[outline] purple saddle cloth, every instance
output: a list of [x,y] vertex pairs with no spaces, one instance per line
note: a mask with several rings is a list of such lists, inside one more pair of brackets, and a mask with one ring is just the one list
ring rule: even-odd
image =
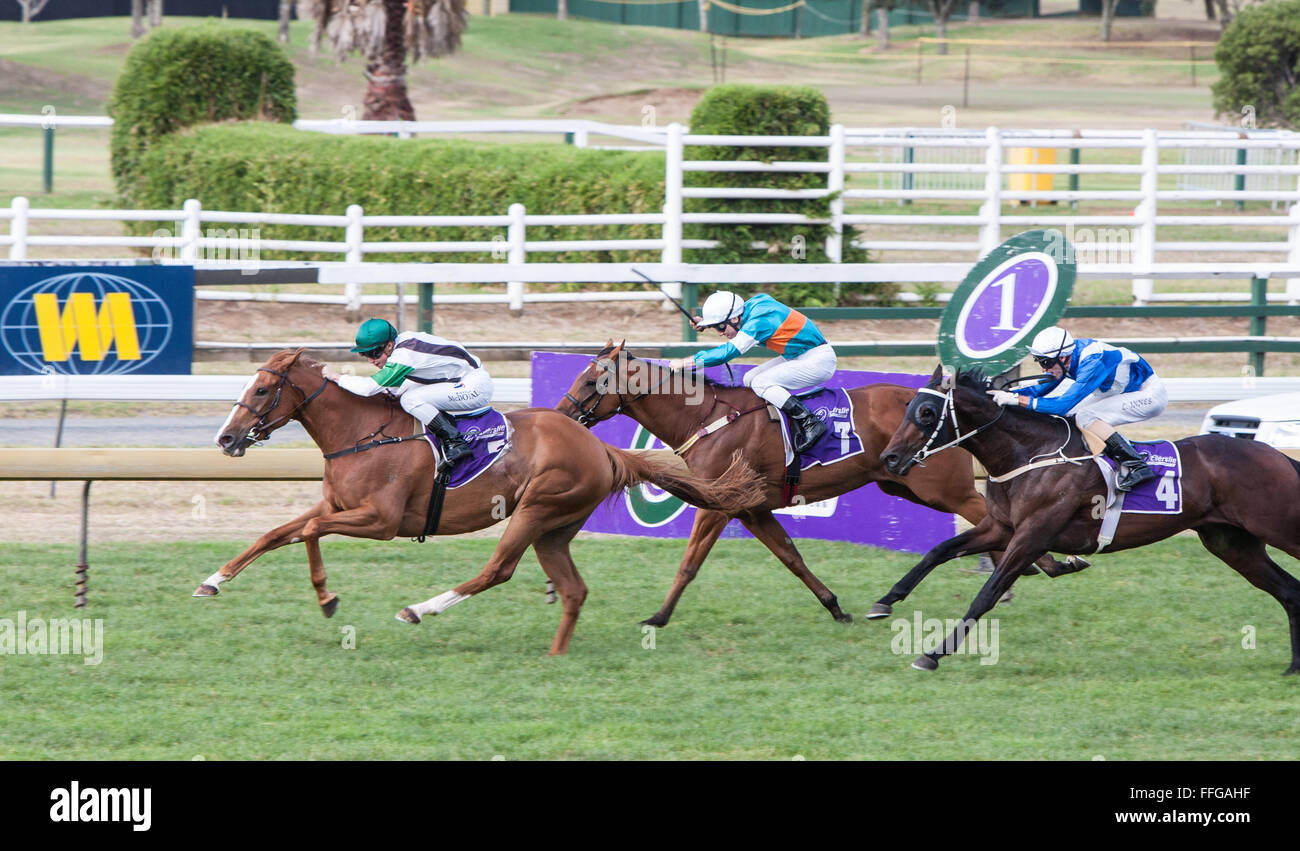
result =
[[[1127,493],[1123,506],[1123,513],[1178,514],[1182,511],[1181,472],[1180,456],[1176,445],[1167,441],[1133,442],[1134,449],[1144,457],[1155,477]],[[1113,460],[1103,455],[1099,459],[1114,470],[1117,465]]]
[[[490,407],[460,415],[448,413],[470,446],[471,454],[454,465],[448,484],[450,490],[467,484],[491,466],[508,448],[510,429],[508,422],[502,413]],[[441,458],[441,449],[436,437],[426,427],[425,436]]]
[[[825,388],[806,394],[797,394],[799,398],[810,411],[827,425],[827,431],[801,457],[800,470],[819,464],[829,465],[861,453],[864,448],[854,428],[852,403],[846,391],[840,388],[830,389]],[[783,413],[782,425],[787,451],[787,466],[791,457],[790,425],[788,416]]]

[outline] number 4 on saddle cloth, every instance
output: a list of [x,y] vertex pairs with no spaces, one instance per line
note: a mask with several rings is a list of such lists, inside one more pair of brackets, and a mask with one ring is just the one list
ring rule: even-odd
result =
[[[508,449],[511,432],[510,426],[503,414],[489,406],[477,410],[456,414],[443,412],[450,418],[470,446],[471,454],[453,467],[447,485],[450,490],[467,484],[491,466]],[[424,435],[433,449],[436,461],[440,462],[442,455],[436,436],[426,427]]]
[[1133,446],[1144,458],[1155,476],[1127,493],[1116,491],[1116,462],[1103,455],[1093,456],[1107,485],[1106,510],[1098,537],[1098,552],[1112,541],[1121,513],[1160,514],[1180,514],[1182,509],[1181,461],[1177,446],[1167,441],[1150,442],[1134,442]]
[[[799,471],[815,465],[829,465],[864,452],[863,446],[854,429],[853,410],[852,402],[844,389],[816,388],[794,394],[816,416],[827,424],[827,431],[800,458]],[[790,435],[791,429],[788,415],[781,411],[780,421],[787,469],[792,465],[794,457]]]

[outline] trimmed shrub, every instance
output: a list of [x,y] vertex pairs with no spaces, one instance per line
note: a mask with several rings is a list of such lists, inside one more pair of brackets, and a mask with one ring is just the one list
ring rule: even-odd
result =
[[[711,88],[694,108],[690,123],[691,135],[828,136],[831,112],[823,94],[808,87],[768,87],[749,85],[727,85]],[[687,263],[770,263],[829,262],[824,243],[833,232],[828,224],[736,225],[691,224],[683,228],[686,239],[711,239],[720,242],[717,248],[686,251]],[[727,285],[745,297],[762,291],[798,306],[825,306],[857,300],[869,292],[886,301],[892,298],[897,288],[865,284],[802,284]],[[816,172],[762,173],[734,172],[686,172],[685,183],[692,186],[788,189],[827,188],[827,174]],[[687,212],[751,213],[801,213],[818,218],[829,218],[830,198],[813,200],[689,199],[683,204]],[[691,146],[683,153],[686,160],[810,161],[826,162],[828,151],[825,147],[779,147]],[[866,252],[850,247],[851,230],[844,234],[843,262],[867,262]]]
[[293,66],[273,40],[257,31],[231,28],[212,22],[198,26],[157,30],[132,48],[114,90],[108,113],[115,119],[111,140],[112,171],[123,202],[140,206],[137,194],[138,168],[142,154],[166,135],[195,124],[250,119],[290,122],[297,116]]
[[[542,144],[486,144],[456,140],[326,135],[272,124],[248,123],[204,127],[163,138],[142,156],[136,202],[144,208],[178,208],[186,198],[198,198],[207,209],[343,215],[350,204],[360,204],[367,215],[504,215],[512,203],[523,203],[530,213],[563,214],[642,213],[663,211],[665,158],[661,154],[603,151]],[[365,241],[491,241],[506,236],[501,225],[470,227],[366,227]],[[528,240],[659,238],[660,226],[646,225],[528,227]],[[568,262],[658,261],[661,252],[645,250],[628,252],[574,251],[529,254],[530,260]],[[342,229],[304,226],[261,225],[262,239],[342,241]],[[401,262],[483,262],[491,257],[482,253],[366,254],[367,259]],[[263,251],[262,258],[340,260],[338,253],[308,254]],[[143,222],[140,231],[149,233],[155,225]]]
[[1216,114],[1240,121],[1247,106],[1252,108],[1256,124],[1261,127],[1300,128],[1300,42],[1300,0],[1279,0],[1243,9],[1225,30],[1215,50],[1215,59],[1222,75],[1212,86],[1213,104]]

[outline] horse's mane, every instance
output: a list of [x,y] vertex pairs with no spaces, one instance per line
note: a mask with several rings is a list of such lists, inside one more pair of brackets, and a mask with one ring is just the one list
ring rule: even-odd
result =
[[958,370],[956,377],[956,385],[981,392],[986,391],[992,387],[992,381],[980,366],[971,368]]

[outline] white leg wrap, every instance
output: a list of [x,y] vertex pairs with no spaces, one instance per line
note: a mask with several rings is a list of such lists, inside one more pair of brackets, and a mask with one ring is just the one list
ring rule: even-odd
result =
[[219,571],[205,580],[202,584],[210,586],[214,588],[219,588],[219,585],[223,582],[228,581],[229,577],[223,576]]
[[467,599],[473,595],[463,595],[456,593],[453,589],[428,600],[410,607],[421,617],[431,614],[435,615],[440,614],[456,604]]

